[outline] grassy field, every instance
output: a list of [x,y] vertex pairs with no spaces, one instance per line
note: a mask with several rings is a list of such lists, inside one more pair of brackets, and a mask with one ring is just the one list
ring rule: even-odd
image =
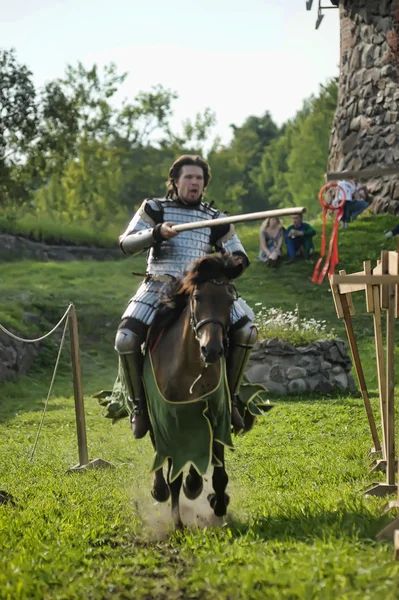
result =
[[[361,490],[376,477],[369,472],[370,437],[361,399],[348,397],[278,399],[275,407],[248,436],[236,439],[235,450],[227,455],[231,504],[226,524],[216,524],[206,503],[206,491],[196,503],[185,502],[183,518],[188,526],[181,534],[169,531],[169,506],[154,504],[150,495],[152,450],[147,439],[136,443],[125,420],[112,426],[90,394],[112,385],[117,363],[113,347],[114,333],[125,305],[140,281],[129,273],[145,269],[143,258],[104,262],[39,263],[29,262],[3,264],[0,273],[0,322],[31,338],[52,328],[71,300],[76,304],[79,324],[90,458],[100,457],[113,463],[114,469],[66,475],[66,470],[78,462],[68,347],[64,349],[54,391],[33,461],[29,461],[55,361],[60,334],[51,339],[29,376],[0,385],[0,487],[15,495],[18,505],[0,507],[0,598],[9,600],[42,599],[131,599],[136,598],[201,599],[231,598],[343,599],[399,599],[399,564],[393,561],[392,545],[375,543],[375,535],[391,518],[380,514],[384,501],[362,497]],[[312,265],[302,263],[269,270],[254,261],[237,286],[248,301],[293,310],[297,303],[301,316],[323,319],[344,338],[342,324],[336,319],[328,284],[317,286],[311,283]],[[394,225],[390,216],[361,218],[340,237],[341,267],[349,272],[361,269],[363,259],[377,259],[381,250],[396,248],[395,241],[386,241],[382,233]],[[363,298],[355,298],[357,313],[355,323],[373,404],[377,410],[375,362],[373,353],[371,317],[365,314]],[[239,233],[254,260],[258,245],[256,229],[244,228]]]

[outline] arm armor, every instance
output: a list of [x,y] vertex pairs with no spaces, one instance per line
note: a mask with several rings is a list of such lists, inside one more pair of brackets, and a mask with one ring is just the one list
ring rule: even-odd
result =
[[[213,228],[221,235],[215,241],[214,243],[216,250],[223,252],[227,252],[231,254],[236,255],[242,258],[245,269],[248,267],[250,263],[249,259],[241,242],[237,234],[234,227],[231,223],[230,225],[221,225],[219,232],[219,227]],[[219,213],[218,218],[224,217],[225,215]]]
[[119,239],[120,245],[124,253],[131,254],[137,254],[162,241],[159,231],[163,221],[163,212],[159,203],[155,200],[145,200],[129,224],[127,229]]

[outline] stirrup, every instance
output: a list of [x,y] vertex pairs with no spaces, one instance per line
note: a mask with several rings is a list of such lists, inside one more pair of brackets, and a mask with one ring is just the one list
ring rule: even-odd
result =
[[141,439],[146,435],[149,430],[150,426],[150,422],[148,414],[146,410],[141,407],[141,401],[134,401],[134,405],[133,410],[131,416],[131,426],[135,439]]
[[238,409],[237,400],[236,396],[233,396],[232,399],[231,423],[236,430],[241,430],[245,429],[245,424],[243,419]]

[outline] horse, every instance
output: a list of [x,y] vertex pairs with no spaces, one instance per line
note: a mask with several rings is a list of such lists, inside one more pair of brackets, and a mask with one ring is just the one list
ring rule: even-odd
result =
[[[144,378],[151,426],[150,433],[155,452],[160,450],[156,447],[163,443],[163,434],[167,434],[166,427],[158,424],[159,430],[154,429],[157,407],[148,386],[148,373],[152,374],[160,395],[164,400],[158,400],[166,410],[170,410],[169,424],[174,425],[180,417],[180,429],[191,426],[185,441],[196,453],[196,436],[200,429],[193,425],[189,411],[182,416],[180,410],[195,410],[203,415],[206,410],[205,404],[197,404],[222,382],[223,400],[214,411],[204,417],[212,429],[211,436],[213,473],[212,477],[213,493],[207,497],[216,517],[223,517],[226,513],[230,497],[226,492],[228,477],[225,467],[224,445],[232,447],[231,438],[231,401],[225,374],[225,360],[227,355],[230,311],[237,294],[233,281],[245,270],[239,258],[229,255],[213,254],[197,260],[181,280],[172,284],[163,299],[148,336],[146,359],[150,357],[144,372]],[[153,466],[154,476],[152,495],[156,501],[165,502],[171,497],[172,519],[175,529],[183,528],[179,506],[179,498],[183,480],[182,468],[173,470],[173,461],[167,447]],[[183,485],[184,495],[191,500],[198,498],[203,488],[202,476],[206,471],[191,462],[188,474]],[[167,461],[168,465],[166,481],[163,472],[163,464]],[[183,457],[184,466],[191,461]],[[224,435],[224,441],[215,439]],[[219,430],[215,431],[217,421]],[[224,427],[224,434],[219,433]]]

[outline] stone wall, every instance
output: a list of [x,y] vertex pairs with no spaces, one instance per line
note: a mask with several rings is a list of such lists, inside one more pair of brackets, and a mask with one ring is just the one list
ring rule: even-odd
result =
[[256,345],[251,356],[247,371],[247,375],[253,383],[261,383],[269,390],[270,394],[280,396],[310,394],[312,393],[329,394],[335,391],[350,392],[356,392],[356,387],[351,372],[352,363],[348,354],[346,345],[341,339],[329,340],[321,340],[304,347],[295,347],[288,343],[275,338],[270,340],[264,340]]
[[[399,0],[341,0],[340,7],[341,50],[339,92],[338,104],[332,127],[328,171],[359,170],[368,167],[387,166],[399,160]],[[397,177],[373,179],[366,182],[373,199],[373,211],[378,212],[386,212],[399,213],[399,185]]]
[[33,241],[22,237],[5,234],[0,234],[0,262],[12,261],[24,259],[28,259],[46,262],[51,261],[90,260],[101,260],[119,259],[125,257],[122,251],[118,248],[100,248],[81,246],[48,245],[43,243]]
[[25,343],[15,340],[0,330],[0,381],[27,374],[33,363],[38,353],[39,344]]

